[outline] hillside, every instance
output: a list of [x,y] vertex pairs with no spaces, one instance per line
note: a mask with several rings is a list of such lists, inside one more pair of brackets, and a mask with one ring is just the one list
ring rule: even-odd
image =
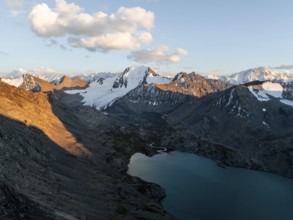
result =
[[129,138],[140,140],[134,133],[128,134],[128,138],[124,137],[115,127],[124,125],[91,108],[82,106],[80,97],[76,95],[68,95],[61,91],[49,92],[49,94],[32,92],[16,88],[0,81],[0,150],[5,153],[1,156],[0,194],[1,198],[0,209],[0,218],[5,219],[31,219],[36,220],[40,219],[53,220],[84,219],[95,220],[98,215],[100,219],[122,219],[126,212],[129,219],[143,218],[150,219],[172,219],[161,207],[158,202],[166,194],[158,185],[145,183],[137,179],[126,176],[125,172],[129,158],[137,147],[138,141],[136,144],[128,142]]

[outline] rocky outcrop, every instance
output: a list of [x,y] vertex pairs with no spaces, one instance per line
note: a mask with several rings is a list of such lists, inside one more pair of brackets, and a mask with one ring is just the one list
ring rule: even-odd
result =
[[284,98],[289,100],[293,100],[293,81],[289,82],[284,82],[280,84],[282,85],[284,89],[283,92],[283,96]]
[[164,91],[179,93],[186,95],[191,95],[196,97],[200,97],[213,93],[217,92],[222,91],[232,86],[231,84],[223,82],[224,81],[219,80],[215,80],[207,79],[204,77],[194,72],[189,74],[185,73],[180,73],[175,76],[171,83],[167,84],[155,84],[156,87]]
[[24,74],[23,77],[23,82],[21,86],[21,88],[22,88],[28,91],[36,92],[40,92],[41,90],[41,89],[39,85],[35,80],[35,76],[34,78],[33,76],[28,74]]

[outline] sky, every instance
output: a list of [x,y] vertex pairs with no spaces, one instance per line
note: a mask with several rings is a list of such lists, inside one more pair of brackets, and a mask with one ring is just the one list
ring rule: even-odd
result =
[[62,73],[103,72],[119,72],[129,66],[138,65],[147,65],[156,70],[163,73],[191,72],[195,71],[205,74],[230,74],[254,67],[265,66],[276,70],[293,72],[293,0],[287,0],[176,0],[8,0],[1,0],[0,5],[0,75],[10,73],[20,69],[30,71],[36,70],[55,71]]

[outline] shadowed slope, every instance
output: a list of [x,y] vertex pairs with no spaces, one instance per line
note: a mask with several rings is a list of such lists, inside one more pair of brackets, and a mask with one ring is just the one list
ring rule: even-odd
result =
[[38,128],[44,132],[49,138],[61,147],[67,151],[75,155],[89,155],[91,154],[82,144],[78,143],[73,135],[65,128],[63,124],[54,114],[51,107],[50,103],[46,94],[40,93],[35,93],[23,90],[10,86],[6,83],[0,82],[0,114],[15,120],[20,121],[30,126],[34,126]]
[[[79,96],[69,97],[61,91],[50,92],[49,99],[45,93],[34,93],[12,87],[5,84],[0,84],[0,100],[3,104],[0,108],[0,151],[4,153],[0,157],[0,219],[61,220],[68,220],[85,219],[89,220],[104,219],[172,219],[157,202],[165,195],[163,190],[156,185],[145,183],[136,178],[129,177],[122,171],[127,169],[127,163],[134,149],[128,138],[115,135],[112,121],[108,121],[104,114],[89,107],[83,107]],[[82,156],[87,149],[91,150],[91,158],[79,157],[66,153],[76,150],[81,143],[88,148],[82,148]],[[109,131],[105,133],[105,124],[109,124]],[[67,144],[74,144],[72,148],[67,148]],[[65,138],[61,138],[69,134],[71,138]],[[54,126],[61,129],[54,130]],[[5,186],[1,188],[2,181]],[[64,144],[61,148],[58,144]]]

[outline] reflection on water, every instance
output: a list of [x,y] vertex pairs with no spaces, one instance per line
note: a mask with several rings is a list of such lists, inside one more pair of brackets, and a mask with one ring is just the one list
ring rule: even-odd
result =
[[146,181],[153,182],[161,185],[166,190],[167,196],[162,202],[165,209],[179,219],[186,220],[212,220],[216,219],[233,220],[293,220],[293,180],[270,174],[245,169],[233,168],[222,168],[216,165],[215,162],[192,154],[176,152],[158,154],[152,157],[148,157],[140,153],[134,154],[130,161],[128,173],[133,176],[137,176]]

